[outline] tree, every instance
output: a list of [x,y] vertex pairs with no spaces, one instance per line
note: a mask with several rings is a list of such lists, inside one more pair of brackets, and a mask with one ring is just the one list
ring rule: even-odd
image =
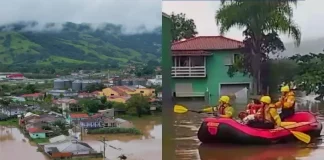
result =
[[84,111],[88,112],[89,113],[97,113],[98,111],[102,106],[102,104],[97,100],[88,99],[84,99],[79,101],[80,106],[82,106]]
[[112,104],[112,108],[119,110],[126,111],[127,109],[127,108],[126,104],[118,102],[113,102]]
[[127,103],[127,111],[131,114],[137,114],[138,117],[140,117],[144,114],[148,114],[150,110],[150,107],[148,97],[146,97],[140,94],[133,94],[131,98],[127,100],[126,105]]
[[171,30],[172,34],[172,40],[173,42],[194,37],[199,33],[196,30],[196,26],[193,19],[187,19],[185,14],[184,13],[176,14],[172,13],[171,16],[172,26]]
[[60,93],[59,98],[64,98],[64,94],[62,93]]
[[104,96],[100,97],[100,100],[102,104],[105,104],[107,102],[107,98],[104,94]]
[[306,94],[310,94],[312,92],[319,95],[316,99],[323,100],[324,94],[324,74],[323,70],[324,66],[324,54],[322,53],[317,54],[309,53],[311,54],[304,55],[302,56],[298,54],[289,58],[296,62],[298,66],[297,71],[297,73],[294,79],[297,85],[298,89],[305,91],[306,91]]
[[25,87],[24,88],[25,92],[29,94],[30,93],[35,93],[36,91],[36,86],[31,84],[29,84]]
[[[219,9],[216,14],[216,21],[217,25],[220,25],[220,33],[223,34],[235,26],[240,28],[244,28],[243,33],[245,37],[244,44],[242,51],[244,53],[241,61],[241,65],[236,65],[241,67],[241,71],[247,73],[253,77],[253,89],[254,93],[260,92],[261,86],[261,70],[262,66],[268,59],[268,54],[271,53],[275,54],[277,50],[285,50],[282,42],[277,33],[284,33],[290,35],[294,38],[296,46],[300,45],[301,34],[299,29],[292,19],[293,17],[292,3],[297,1],[295,0],[269,0],[259,1],[237,0],[227,1],[223,0]],[[237,69],[229,68],[233,71],[240,71]]]
[[49,103],[51,103],[53,98],[51,94],[46,94],[48,95],[44,95],[44,102]]
[[10,103],[12,102],[11,99],[3,98],[4,99],[0,99],[0,103],[2,107],[5,107],[7,111],[9,111],[9,117],[11,117],[11,110],[9,110],[9,107]]
[[87,86],[85,90],[88,92],[92,92],[104,89],[105,88],[104,84],[100,83],[98,84],[92,84]]

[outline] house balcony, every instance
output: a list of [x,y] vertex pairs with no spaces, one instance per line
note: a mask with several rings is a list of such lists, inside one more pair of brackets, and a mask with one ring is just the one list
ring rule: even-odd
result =
[[206,77],[206,67],[204,66],[196,66],[190,67],[179,66],[175,67],[172,67],[171,74],[173,78],[201,78]]

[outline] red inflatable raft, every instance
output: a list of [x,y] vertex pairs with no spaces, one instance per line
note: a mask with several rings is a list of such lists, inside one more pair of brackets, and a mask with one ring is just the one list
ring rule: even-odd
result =
[[322,123],[318,122],[315,116],[308,112],[296,112],[295,115],[285,120],[287,122],[296,122],[296,123],[289,125],[284,128],[268,129],[260,129],[249,127],[236,121],[232,119],[220,118],[205,118],[198,132],[198,139],[203,143],[225,143],[248,144],[268,144],[281,143],[294,140],[296,139],[289,130],[297,131],[302,132],[308,134],[312,137],[319,137],[322,129]]

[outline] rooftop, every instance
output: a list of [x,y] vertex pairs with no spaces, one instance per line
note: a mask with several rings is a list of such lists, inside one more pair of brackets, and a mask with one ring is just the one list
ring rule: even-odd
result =
[[120,95],[126,95],[126,93],[121,89],[117,86],[113,86],[115,87],[111,87],[111,89],[118,93]]
[[44,94],[40,93],[34,93],[32,94],[25,94],[20,97],[38,97]]
[[172,44],[172,48],[171,46],[172,51],[195,51],[199,50],[202,51],[223,50],[227,50],[238,49],[243,46],[243,43],[240,41],[232,39],[222,36],[199,36],[197,37],[191,38],[183,41],[179,41]]
[[43,133],[48,132],[42,129],[33,127],[34,128],[29,128],[28,131],[30,133]]
[[89,118],[89,115],[85,113],[71,113],[70,116],[72,118]]

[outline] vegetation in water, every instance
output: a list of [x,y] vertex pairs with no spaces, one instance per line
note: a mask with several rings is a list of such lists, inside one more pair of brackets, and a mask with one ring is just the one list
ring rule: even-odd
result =
[[122,128],[112,127],[110,128],[102,128],[98,129],[88,130],[88,134],[113,134],[124,133],[129,134],[140,135],[142,134],[141,131],[135,128]]
[[34,139],[30,138],[30,141],[37,143],[49,143],[49,138],[42,138]]
[[285,49],[283,43],[277,33],[285,33],[293,37],[297,45],[300,45],[301,35],[300,30],[293,20],[292,3],[297,1],[285,0],[268,0],[255,2],[255,1],[234,0],[232,1],[222,1],[221,6],[216,14],[216,19],[217,25],[220,25],[220,33],[222,34],[234,27],[238,27],[244,29],[242,34],[246,37],[243,42],[244,46],[242,49],[243,56],[238,60],[236,64],[229,68],[229,73],[230,75],[236,72],[242,72],[251,75],[254,79],[253,93],[260,93],[262,88],[267,88],[262,86],[261,85],[261,77],[270,78],[262,73],[262,69],[264,68],[263,64],[268,61],[268,54],[273,53],[274,54]]
[[[18,126],[18,122],[17,118],[12,118],[8,119],[2,120],[0,118],[0,126],[13,126],[17,127]],[[0,116],[1,118],[1,114]]]

